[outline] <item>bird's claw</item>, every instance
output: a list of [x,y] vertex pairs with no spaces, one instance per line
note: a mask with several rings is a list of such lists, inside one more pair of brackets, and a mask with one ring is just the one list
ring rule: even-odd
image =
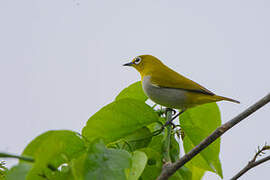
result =
[[172,126],[172,129],[175,129],[176,127],[176,125],[172,122],[171,122],[168,124]]
[[176,114],[176,110],[175,110],[171,108],[167,108],[165,109],[165,113],[166,115],[168,111],[171,111],[173,116],[174,115]]

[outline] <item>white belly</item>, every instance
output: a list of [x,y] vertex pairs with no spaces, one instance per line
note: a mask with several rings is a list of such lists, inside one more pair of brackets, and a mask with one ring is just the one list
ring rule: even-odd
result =
[[163,106],[172,108],[181,109],[185,108],[184,106],[186,99],[186,91],[184,90],[172,88],[165,88],[154,85],[150,82],[150,76],[146,76],[143,78],[142,85],[143,89],[146,95],[153,101],[158,104],[163,105]]

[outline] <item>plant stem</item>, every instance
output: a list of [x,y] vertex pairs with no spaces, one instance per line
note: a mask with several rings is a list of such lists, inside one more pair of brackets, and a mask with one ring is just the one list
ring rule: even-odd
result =
[[[171,163],[170,152],[171,136],[171,134],[172,128],[170,124],[166,126],[167,131],[166,138],[164,144],[164,160],[165,164],[170,163]],[[166,117],[167,122],[171,120],[172,116],[172,112],[171,110],[167,110]]]
[[20,156],[12,154],[4,153],[0,153],[0,157],[7,158],[15,158],[26,161],[30,162],[34,162],[34,159],[30,157],[22,156]]
[[[0,153],[0,157],[7,158],[14,158],[19,159],[25,161],[34,163],[35,162],[34,158],[31,157],[21,156],[16,155],[12,154],[4,153]],[[48,168],[52,170],[53,171],[57,171],[57,168],[56,168],[50,164],[48,164]]]

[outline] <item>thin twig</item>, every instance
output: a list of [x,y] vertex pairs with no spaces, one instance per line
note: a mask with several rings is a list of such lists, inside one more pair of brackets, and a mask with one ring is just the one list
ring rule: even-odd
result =
[[0,157],[7,158],[14,158],[22,160],[29,162],[34,162],[34,158],[25,156],[20,156],[12,154],[4,153],[0,153]]
[[230,179],[232,180],[236,180],[237,179],[249,170],[254,167],[269,160],[270,160],[270,155],[261,159],[256,161],[257,157],[262,155],[265,154],[264,151],[269,150],[270,150],[270,146],[264,145],[266,146],[262,146],[264,147],[260,149],[258,146],[258,150],[251,161],[249,161],[247,165],[242,169],[234,176]]
[[[0,157],[7,158],[14,158],[19,159],[25,161],[34,163],[35,162],[34,158],[25,156],[20,156],[12,154],[4,153],[0,153]],[[48,164],[48,168],[52,170],[53,171],[57,171],[57,169],[53,166],[50,164]]]
[[265,142],[265,144],[261,149],[258,145],[258,149],[253,158],[251,161],[251,162],[255,162],[257,158],[257,157],[262,155],[266,153],[263,151],[270,150],[270,146],[268,146]]
[[235,117],[231,120],[216,129],[211,135],[206,138],[199,144],[189,152],[182,157],[174,163],[173,163],[165,168],[163,168],[161,173],[157,180],[166,180],[172,175],[180,168],[186,163],[192,159],[195,156],[217,139],[227,131],[237,124],[260,108],[267,104],[270,100],[270,93],[267,94],[267,95],[257,102]]

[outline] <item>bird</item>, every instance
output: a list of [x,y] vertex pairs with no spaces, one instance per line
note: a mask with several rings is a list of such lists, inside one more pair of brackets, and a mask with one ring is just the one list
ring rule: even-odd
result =
[[[132,61],[123,65],[126,66],[130,66],[136,69],[140,74],[141,78],[142,88],[147,97],[157,104],[161,105],[170,109],[176,109],[181,110],[176,116],[178,116],[190,108],[196,107],[196,106],[208,103],[221,101],[223,100],[232,102],[236,103],[240,103],[240,102],[231,98],[220,96],[215,94],[209,90],[197,83],[187,78],[173,70],[161,62],[158,58],[151,55],[141,55],[132,59]],[[173,120],[177,117],[171,119]],[[168,124],[169,122],[165,123]]]

